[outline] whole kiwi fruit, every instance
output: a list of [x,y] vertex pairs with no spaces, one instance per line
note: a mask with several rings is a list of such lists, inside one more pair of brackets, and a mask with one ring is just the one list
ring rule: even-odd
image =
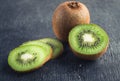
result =
[[109,38],[106,32],[99,26],[95,24],[86,24],[82,25],[78,25],[76,26],[70,31],[69,36],[69,44],[71,48],[75,55],[76,55],[82,59],[87,60],[94,60],[98,58],[103,55],[106,51],[109,43]]
[[77,1],[68,1],[64,2],[59,5],[58,6],[55,10],[53,14],[52,21],[53,30],[56,36],[59,40],[66,41],[68,40],[68,35],[70,30],[75,26],[79,24],[89,24],[90,22],[90,16],[88,8],[82,3]]

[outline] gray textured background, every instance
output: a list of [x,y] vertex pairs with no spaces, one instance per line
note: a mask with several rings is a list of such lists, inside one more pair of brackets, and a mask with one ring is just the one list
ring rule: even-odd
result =
[[120,0],[78,0],[84,3],[88,8],[91,14],[91,22],[94,23],[101,25],[107,32],[109,34],[110,40],[110,45],[108,50],[104,56],[95,61],[84,61],[79,59],[75,56],[73,54],[70,50],[67,44],[64,44],[65,52],[64,50],[63,56],[57,59],[53,60],[50,61],[41,68],[33,72],[22,74],[17,73],[12,70],[11,69],[8,65],[7,62],[7,57],[9,53],[10,50],[16,47],[22,43],[29,40],[37,39],[45,37],[51,37],[55,38],[55,36],[52,30],[51,20],[53,12],[57,5],[66,0],[0,0],[0,81],[120,81],[120,41],[119,43],[120,37],[120,7]]

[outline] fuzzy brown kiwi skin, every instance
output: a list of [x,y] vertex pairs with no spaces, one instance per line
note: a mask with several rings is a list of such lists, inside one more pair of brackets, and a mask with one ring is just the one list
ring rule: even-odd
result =
[[[89,24],[90,22],[90,15],[89,11],[86,6],[82,3],[75,1],[67,1],[65,2],[60,4],[55,10],[53,14],[52,21],[53,30],[57,38],[62,41],[68,41],[67,38],[68,40],[68,35],[70,30],[74,27],[79,24]],[[72,5],[71,3],[75,3]],[[78,4],[76,5],[74,5],[74,4]]]
[[18,71],[14,70],[15,72],[22,73],[26,73],[34,71],[38,69],[44,65],[44,64],[50,60],[51,60],[53,51],[51,47],[50,54],[49,55],[43,63],[39,66],[33,69],[25,71]]
[[95,60],[102,56],[104,53],[105,55],[105,51],[106,52],[109,45],[109,41],[107,45],[100,53],[96,54],[90,55],[81,54],[76,52],[70,47],[74,54],[80,58],[84,60]]

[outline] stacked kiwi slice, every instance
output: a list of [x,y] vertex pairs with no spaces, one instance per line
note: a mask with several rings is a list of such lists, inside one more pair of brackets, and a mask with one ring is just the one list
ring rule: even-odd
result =
[[46,38],[38,40],[38,42],[43,42],[49,45],[50,45],[53,50],[53,54],[52,59],[54,59],[61,55],[63,51],[63,44],[58,40],[50,38]]
[[63,50],[63,46],[61,42],[59,40],[51,38],[44,38],[42,39],[29,41],[22,44],[11,51],[10,52],[8,58],[8,63],[10,67],[14,70],[18,72],[27,72],[32,71],[36,69],[37,69],[42,66],[48,61],[51,59],[55,59],[56,58],[61,54],[62,54]]

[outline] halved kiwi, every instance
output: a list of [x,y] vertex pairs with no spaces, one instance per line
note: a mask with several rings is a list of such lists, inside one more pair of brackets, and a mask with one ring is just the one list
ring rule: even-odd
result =
[[69,44],[74,53],[81,58],[87,60],[94,60],[96,59],[105,53],[107,49],[109,42],[109,38],[106,32],[99,26],[95,24],[83,24],[85,25],[80,25],[74,26],[76,27],[72,29],[69,34]]
[[63,41],[68,41],[68,35],[70,30],[75,26],[79,24],[89,24],[90,22],[90,14],[88,9],[85,4],[82,3],[77,1],[68,1],[64,2],[58,5],[53,14],[52,21],[53,30],[57,38]]
[[8,57],[8,63],[11,68],[16,71],[21,72],[26,72],[34,70],[40,67],[44,64],[51,58],[52,54],[52,49],[48,47],[45,47],[49,49],[43,49],[45,48],[38,46],[40,45],[23,45],[25,46],[21,46],[16,48],[11,51]]
[[44,38],[39,40],[37,40],[43,42],[49,45],[50,45],[53,50],[53,54],[52,59],[53,59],[57,58],[61,53],[62,55],[63,49],[63,45],[59,40],[52,38]]

